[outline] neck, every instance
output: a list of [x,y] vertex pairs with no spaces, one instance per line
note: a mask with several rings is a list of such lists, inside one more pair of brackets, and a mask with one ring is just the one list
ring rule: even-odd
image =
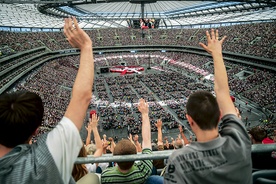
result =
[[12,149],[13,148],[9,148],[0,144],[0,158],[4,157],[5,155],[9,153]]
[[216,139],[219,135],[219,134],[217,129],[212,129],[214,130],[201,130],[194,134],[196,134],[197,141],[200,142],[206,142]]
[[119,166],[117,167],[118,169],[121,173],[128,173],[130,169],[125,170],[121,169]]
[[262,141],[257,141],[253,140],[253,142],[252,140],[253,144],[263,144]]

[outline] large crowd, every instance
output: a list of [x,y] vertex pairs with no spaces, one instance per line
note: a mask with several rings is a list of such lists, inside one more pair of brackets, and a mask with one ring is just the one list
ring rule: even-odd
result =
[[[93,107],[98,105],[98,112],[103,119],[101,119],[101,126],[103,130],[118,129],[126,129],[131,133],[140,133],[141,129],[138,112],[134,105],[129,107],[126,103],[135,104],[139,98],[143,98],[152,103],[151,113],[150,114],[152,131],[157,131],[154,123],[158,118],[162,117],[164,125],[167,129],[176,128],[178,124],[177,118],[181,121],[187,119],[183,114],[185,107],[185,99],[196,90],[214,90],[209,86],[213,82],[206,83],[206,80],[202,80],[203,76],[186,68],[178,66],[170,61],[165,68],[166,72],[140,75],[128,75],[113,77],[107,77],[101,74],[96,77],[93,92],[96,98],[103,102],[107,102],[110,105],[101,106],[92,102]],[[49,62],[28,77],[15,88],[20,89],[26,89],[40,94],[45,104],[45,115],[43,123],[44,126],[50,128],[54,127],[63,114],[71,96],[71,90],[77,70],[76,62],[80,56],[69,56],[64,58],[59,59]],[[249,68],[240,64],[236,64],[226,61],[227,71],[229,75],[229,83],[231,90],[268,109],[275,113],[275,93],[275,74],[269,71],[265,71]],[[129,55],[130,63],[127,56],[122,57],[118,54],[95,55],[95,61],[96,69],[102,67],[109,67],[113,65],[119,65],[121,61],[127,65],[142,63],[148,55],[156,55],[161,53],[156,52],[144,53],[144,57]],[[201,67],[208,72],[212,73],[212,64],[209,59],[204,57],[186,53],[173,53],[169,52],[164,54],[159,58],[171,58],[175,61],[190,63],[197,67]],[[241,79],[235,75],[245,70],[252,73],[246,79]],[[159,65],[164,60],[152,57],[152,65]],[[163,108],[157,101],[163,102],[170,108],[170,112]],[[120,58],[110,63],[112,58]],[[176,71],[180,71],[185,74],[181,75]],[[4,84],[8,79],[0,81]],[[112,103],[118,104],[113,108]],[[144,62],[145,66],[148,63]]]
[[[202,89],[212,90],[211,88],[201,83],[198,79],[202,77],[198,74],[186,68],[181,68],[169,62],[167,69],[168,73],[141,75],[129,75],[109,78],[101,77],[97,78],[94,86],[94,90],[98,98],[104,101],[114,102],[115,101],[123,101],[133,103],[137,101],[141,97],[151,101],[159,100],[163,101],[176,100],[180,97],[184,98],[190,95],[193,90]],[[271,111],[275,111],[275,94],[272,92],[275,87],[275,74],[269,71],[264,71],[255,69],[226,61],[227,65],[231,90],[246,97],[251,100],[259,103],[262,107],[267,106]],[[69,100],[70,96],[66,87],[71,88],[73,76],[68,74],[76,73],[76,68],[73,62],[79,58],[71,56],[71,62],[65,62],[66,59],[60,59],[54,64],[48,64],[43,67],[36,76],[24,83],[29,89],[38,91],[41,90],[54,95],[49,99],[45,99],[50,109],[53,108],[55,101],[58,102],[60,100],[52,100],[58,98]],[[192,64],[197,67],[201,67],[209,73],[213,73],[212,66],[208,59],[203,56],[198,56],[194,54],[174,53],[167,52],[163,57],[171,58],[176,61],[184,62]],[[147,64],[147,58],[139,57],[127,57],[116,59],[112,62],[111,58],[116,58],[117,54],[96,55],[96,68],[107,66],[120,65],[121,61],[129,65],[140,63]],[[245,79],[240,79],[235,75],[244,70],[253,73]],[[172,67],[196,76],[192,77],[184,75],[179,75],[171,69]],[[63,78],[53,76],[62,74],[67,72],[68,79],[60,80]],[[152,58],[152,64],[159,65],[163,60]],[[1,84],[3,85],[11,79],[2,77]],[[56,121],[51,120],[52,114],[47,122],[51,123]],[[156,55],[158,52],[150,52],[149,55]],[[57,86],[49,84],[54,81]],[[19,62],[23,59],[19,59],[12,62]],[[179,108],[174,111],[178,112]],[[18,70],[15,73],[22,71]],[[54,72],[51,70],[54,68]],[[107,83],[107,86],[103,84]],[[59,110],[65,110],[57,108]]]
[[[65,19],[64,33],[68,38],[71,46],[79,48],[81,56],[68,56],[50,60],[24,78],[8,93],[1,97],[1,124],[0,160],[2,173],[0,178],[1,182],[17,182],[22,179],[22,183],[32,183],[35,179],[48,182],[67,183],[84,179],[91,173],[95,173],[97,183],[137,183],[150,184],[177,183],[185,181],[189,183],[198,183],[204,180],[208,183],[230,181],[241,183],[251,183],[254,178],[254,171],[252,176],[252,169],[259,169],[251,160],[251,144],[275,144],[276,139],[275,120],[272,113],[264,120],[262,124],[251,128],[248,133],[240,112],[229,96],[230,90],[234,93],[256,102],[262,107],[274,111],[275,89],[275,73],[238,64],[231,63],[226,59],[225,68],[222,53],[222,43],[224,38],[220,39],[218,31],[211,30],[211,37],[207,31],[208,45],[200,44],[206,51],[212,53],[213,62],[206,57],[183,53],[157,53],[146,53],[142,56],[131,57],[130,63],[148,65],[148,59],[152,59],[152,65],[143,74],[125,75],[94,75],[99,68],[103,66],[107,67],[121,64],[128,65],[128,57],[108,57],[115,54],[103,55],[104,59],[97,57],[100,62],[94,66],[91,40],[84,31],[78,28],[77,19],[74,17]],[[76,164],[77,153],[80,157],[85,157],[89,154],[93,154],[95,158],[109,152],[115,155],[133,156],[140,152],[144,154],[151,154],[153,150],[161,151],[169,148],[174,150],[167,160],[158,160],[157,163],[148,159],[135,162],[124,161],[120,160],[115,163],[100,163]],[[13,70],[2,76],[1,81],[8,82],[26,69],[41,61],[40,59],[24,63],[20,69]],[[119,141],[119,138],[125,138],[125,134],[107,138],[105,134],[100,137],[98,127],[106,130],[115,129],[127,129],[127,138]],[[179,132],[176,137],[171,137],[171,144],[168,137],[163,137],[164,130],[178,128]],[[196,42],[201,41],[205,34],[199,33],[190,36],[188,41]],[[115,38],[114,44],[121,44],[119,30],[106,35]],[[262,38],[255,38],[248,34],[249,38],[236,40],[242,43],[250,41],[252,45]],[[160,37],[163,43],[170,38],[168,31],[163,29]],[[55,48],[56,40],[41,37],[47,41],[47,46]],[[276,157],[275,151],[270,151],[267,158],[274,162]],[[37,171],[41,169],[51,176],[46,179],[39,178],[42,174]],[[82,129],[86,130],[86,138],[82,143],[80,135]],[[187,119],[189,128],[182,126],[179,122]],[[270,93],[265,101],[258,98],[265,98],[262,89]],[[244,35],[247,29],[242,26],[239,32]],[[195,137],[186,138],[190,132],[190,128],[193,132]],[[157,168],[163,169],[161,176],[157,176]],[[157,139],[152,141],[152,134],[157,131]],[[101,33],[97,32],[96,36],[102,41]],[[24,172],[28,174],[25,178],[19,175]],[[40,136],[38,140],[34,137],[30,140],[33,135]],[[228,80],[227,69],[231,75]],[[214,177],[205,177],[211,173]]]
[[[140,97],[144,98],[148,101],[166,101],[167,104],[180,120],[186,119],[182,112],[184,111],[185,103],[179,103],[178,99],[184,99],[189,96],[192,92],[199,89],[212,91],[212,89],[198,80],[201,76],[195,72],[188,69],[174,65],[170,61],[167,67],[168,73],[143,75],[127,75],[123,77],[97,77],[94,86],[94,92],[101,101],[116,102],[124,102],[133,103],[137,102]],[[29,77],[24,83],[18,85],[16,89],[27,89],[39,93],[43,98],[45,105],[45,111],[44,126],[52,128],[56,125],[57,120],[61,118],[66,106],[68,105],[71,94],[72,82],[76,73],[76,67],[75,62],[79,58],[74,56],[56,60],[55,62],[51,62],[42,67],[33,77]],[[240,64],[236,64],[226,61],[227,71],[229,76],[230,86],[231,90],[257,103],[261,106],[275,112],[275,72],[257,70]],[[104,118],[102,121],[102,128],[106,130],[111,129],[123,129],[129,127],[127,132],[134,133],[140,133],[141,122],[138,121],[139,117],[133,114],[134,110],[120,105],[119,108],[99,108],[99,112]],[[160,52],[150,52],[144,54],[144,57],[129,55],[130,56],[120,57],[124,53],[116,54],[95,55],[95,64],[96,68],[119,65],[123,62],[130,66],[142,64],[147,65],[150,58],[152,64],[159,64],[164,60],[155,58],[149,56],[160,54]],[[161,57],[166,57],[173,60],[188,63],[201,68],[209,73],[213,73],[213,66],[209,58],[193,54],[168,52]],[[164,124],[168,129],[177,127],[178,124],[173,115],[167,112],[161,107],[151,112],[150,116],[152,120],[151,126],[153,132],[157,130],[153,122],[162,115]],[[1,77],[0,85],[3,86],[22,71],[43,59],[43,57],[31,63],[26,63],[21,69],[7,73]],[[37,33],[32,38],[29,33],[25,33],[29,36],[24,37],[20,42],[24,42],[33,38],[37,40],[45,40],[50,37],[56,37],[56,40],[62,40],[63,36],[56,33]],[[44,51],[37,51],[18,58],[11,61],[5,61],[1,67],[2,71],[33,56],[43,52]],[[235,75],[244,70],[252,72],[252,75],[244,79],[240,79]],[[17,49],[18,53],[23,50],[35,48],[42,45],[25,44],[26,48]],[[170,68],[175,68],[190,74],[193,76],[180,75]],[[8,41],[17,37],[17,33],[5,33],[9,37]],[[67,47],[53,47],[47,42],[46,46],[52,49],[61,49]],[[161,33],[169,35],[166,40],[170,40],[170,32],[164,31]],[[115,31],[116,35],[122,34],[125,30]],[[107,37],[114,33],[104,34]],[[155,103],[152,107],[160,105]],[[48,128],[42,130],[48,131]],[[44,35],[39,38],[40,34]],[[104,39],[100,43],[93,44],[103,43]],[[156,44],[161,44],[156,41]]]
[[[149,29],[144,31],[144,37],[143,39],[141,31],[134,29],[125,29],[119,28],[117,29],[99,29],[86,31],[93,40],[94,47],[101,46],[139,45],[169,45],[190,46],[194,46],[198,47],[198,43],[206,40],[204,29],[201,31],[197,29],[173,29],[167,30]],[[222,27],[219,28],[221,33],[228,36],[227,43],[224,47],[225,51],[274,59],[276,58],[275,51],[275,35],[273,33],[275,29],[275,24],[273,23],[265,23],[245,24]],[[71,48],[64,36],[64,35],[59,32],[26,33],[2,32],[1,30],[0,35],[0,42],[2,45],[6,45],[16,52],[27,50],[41,46],[45,46],[52,50],[58,50]]]

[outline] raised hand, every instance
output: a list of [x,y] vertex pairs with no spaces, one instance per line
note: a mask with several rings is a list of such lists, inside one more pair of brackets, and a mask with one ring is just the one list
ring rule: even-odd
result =
[[[67,38],[68,41],[72,47],[82,49],[87,46],[91,47],[92,46],[92,42],[90,38],[86,32],[80,28],[79,27],[78,23],[75,17],[72,18],[65,18],[64,33]],[[73,20],[73,24],[72,22]]]
[[162,121],[163,120],[159,119],[158,119],[156,124],[155,122],[155,126],[158,128],[162,128]]
[[132,134],[130,133],[128,138],[132,143],[133,141]]
[[90,125],[92,129],[97,127],[98,126],[99,116],[98,118],[97,114],[92,114],[92,117],[89,125]]
[[204,44],[200,42],[200,46],[204,48],[207,52],[213,55],[215,53],[220,53],[221,55],[222,51],[222,45],[224,41],[226,38],[226,36],[224,36],[220,41],[219,38],[219,34],[217,29],[216,32],[213,28],[211,31],[211,35],[210,36],[209,31],[206,31],[207,41],[207,46]]
[[92,128],[90,125],[90,123],[87,127],[86,125],[85,127],[88,133],[90,132],[91,134]]
[[148,102],[147,104],[145,100],[141,98],[139,101],[138,108],[138,109],[141,113],[142,114],[148,114],[149,112]]
[[179,125],[178,128],[180,132],[184,132],[183,131],[182,125]]

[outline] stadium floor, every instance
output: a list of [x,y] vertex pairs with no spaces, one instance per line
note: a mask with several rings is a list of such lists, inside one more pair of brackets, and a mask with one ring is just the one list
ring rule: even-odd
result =
[[[251,129],[249,128],[252,127],[259,125],[266,116],[262,109],[259,108],[250,103],[247,99],[240,98],[235,96],[236,100],[235,102],[235,106],[238,107],[241,112],[242,119],[245,124],[247,129]],[[106,134],[108,138],[109,137],[113,137],[117,136],[119,140],[123,138],[127,138],[128,137],[128,133],[127,128],[119,129],[117,129],[103,130],[101,126],[101,122],[99,122],[99,131],[101,138],[103,134]],[[174,129],[169,129],[163,130],[163,139],[166,135],[170,141],[170,138],[174,138],[174,139],[178,136],[179,132],[178,128],[172,128]],[[178,118],[178,122],[179,122],[187,128],[185,132],[185,134],[188,138],[191,136],[195,137],[193,133],[188,127],[187,120],[181,121]],[[150,74],[159,73],[162,71],[152,70],[154,69],[148,70],[146,68],[148,66],[143,66],[145,67],[145,71],[142,72],[142,74]],[[85,141],[87,134],[87,133],[84,127],[83,127],[81,131],[81,136],[83,140],[84,141]],[[107,77],[118,76],[121,74],[117,73],[107,73],[105,74],[101,74],[102,76]],[[157,139],[157,132],[152,132],[152,140]],[[139,139],[141,142],[141,135],[139,135]],[[99,75],[99,74],[95,74],[95,76]],[[93,141],[93,136],[91,138]],[[131,75],[133,74],[129,74],[127,75]],[[173,114],[173,112],[170,113]]]

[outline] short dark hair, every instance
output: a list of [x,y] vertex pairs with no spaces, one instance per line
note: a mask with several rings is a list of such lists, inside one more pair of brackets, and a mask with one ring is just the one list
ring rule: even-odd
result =
[[252,137],[255,141],[259,142],[262,142],[264,138],[268,137],[267,136],[267,132],[263,128],[256,126],[249,130],[249,135],[250,133]]
[[17,91],[19,92],[7,93],[0,96],[0,144],[1,144],[9,148],[12,148],[20,144],[25,144],[31,136],[40,125],[41,125],[44,111],[42,100],[37,94],[31,92],[25,91]]
[[211,130],[217,127],[219,121],[220,115],[220,110],[217,102],[215,97],[210,92],[204,91],[196,91],[196,92],[190,95],[186,106],[187,110],[187,114],[192,117],[192,118],[200,128],[200,129],[205,130]]
[[[137,151],[135,146],[130,140],[126,139],[123,139],[117,143],[114,149],[113,155],[126,155],[137,154]],[[118,165],[121,169],[126,170],[130,169],[133,166],[134,162],[135,161],[131,161],[129,162],[117,162]]]

